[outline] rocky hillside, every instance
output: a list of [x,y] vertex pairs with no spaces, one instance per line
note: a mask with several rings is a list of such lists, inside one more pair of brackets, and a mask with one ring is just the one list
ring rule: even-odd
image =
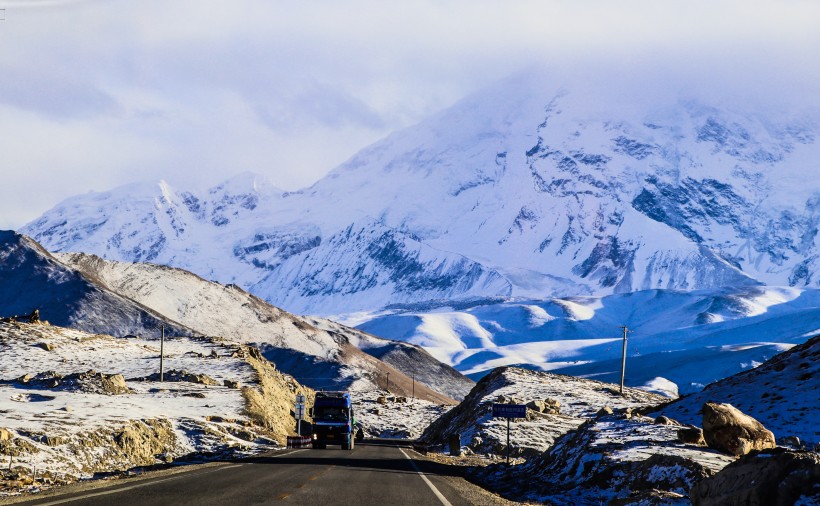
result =
[[603,504],[690,505],[689,492],[693,485],[708,477],[715,475],[736,459],[710,449],[681,443],[677,436],[679,427],[654,423],[651,417],[614,415],[586,421],[575,430],[559,438],[552,447],[535,458],[509,469],[496,465],[474,472],[475,479],[503,494],[519,500],[550,504],[567,504],[593,506]]
[[113,260],[170,264],[225,283],[234,283],[291,312],[327,315],[377,309],[392,304],[498,296],[597,295],[652,289],[703,289],[760,284],[816,288],[820,282],[817,225],[820,218],[820,185],[805,174],[815,174],[820,156],[820,113],[811,107],[796,111],[669,92],[648,97],[643,88],[612,89],[612,82],[564,88],[551,72],[533,69],[504,80],[413,127],[395,133],[360,152],[311,187],[286,193],[248,173],[201,192],[173,188],[164,182],[135,185],[68,198],[22,229],[52,251],[85,251]]
[[110,290],[183,324],[201,334],[218,335],[233,341],[252,344],[262,350],[263,354],[280,368],[311,387],[329,389],[350,389],[363,392],[388,388],[398,395],[412,396],[415,381],[415,396],[436,403],[451,403],[453,398],[462,398],[474,383],[449,367],[439,362],[419,347],[376,337],[329,321],[298,317],[272,306],[234,285],[226,286],[207,281],[186,271],[152,264],[137,264],[105,261],[93,255],[77,254],[57,254],[57,258]]
[[517,368],[497,368],[482,379],[461,403],[430,425],[420,439],[430,445],[446,444],[452,434],[459,434],[463,446],[475,453],[506,453],[506,419],[492,417],[492,403],[529,404],[527,420],[513,420],[510,454],[514,456],[530,457],[538,455],[550,447],[557,438],[576,428],[605,407],[622,410],[648,406],[663,401],[664,397],[641,390],[629,388],[625,389],[625,397],[620,395],[618,386],[596,381]]
[[[818,336],[752,369],[708,386],[701,392],[656,407],[659,396],[627,388],[625,398],[619,397],[616,385],[512,368],[498,368],[481,380],[462,403],[432,424],[421,438],[427,443],[443,443],[453,434],[461,434],[468,451],[501,454],[505,452],[505,422],[490,418],[490,405],[494,402],[528,403],[527,419],[512,421],[512,455],[521,457],[511,467],[501,463],[471,469],[470,474],[475,480],[511,499],[550,504],[673,504],[677,505],[758,504],[815,504],[820,496],[820,489],[812,485],[820,474],[816,453],[774,447],[776,439],[768,429],[774,430],[779,442],[792,447],[812,447],[818,424],[816,358]],[[614,409],[596,409],[605,403]],[[750,453],[737,461],[737,455]]]
[[658,412],[685,423],[699,423],[699,408],[706,402],[728,403],[763,423],[781,441],[790,436],[796,436],[810,449],[820,442],[820,336],[816,336],[806,342],[776,356],[755,368],[726,378],[709,385],[702,391],[682,398],[666,406]]
[[1,482],[15,487],[0,494],[19,491],[21,487],[39,488],[105,473],[196,457],[241,455],[284,444],[285,436],[294,433],[295,421],[290,413],[296,393],[313,394],[289,376],[277,371],[252,348],[216,338],[172,337],[165,341],[164,382],[159,381],[159,342],[136,337],[121,338],[46,325],[48,324],[0,323],[0,454],[4,462]]

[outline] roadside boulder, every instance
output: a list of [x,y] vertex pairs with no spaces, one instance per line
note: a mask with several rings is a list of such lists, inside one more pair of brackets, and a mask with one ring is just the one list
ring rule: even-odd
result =
[[794,451],[783,448],[775,448],[745,455],[716,474],[695,484],[690,491],[690,498],[694,506],[784,506],[797,504],[799,499],[802,504],[820,504],[820,455],[806,451]]
[[691,426],[678,428],[677,435],[679,441],[685,444],[700,446],[706,446],[703,430],[697,427]]
[[702,409],[704,438],[708,446],[722,452],[737,456],[744,455],[753,450],[762,450],[776,447],[775,438],[772,432],[768,430],[758,421],[729,404],[711,403],[705,403]]

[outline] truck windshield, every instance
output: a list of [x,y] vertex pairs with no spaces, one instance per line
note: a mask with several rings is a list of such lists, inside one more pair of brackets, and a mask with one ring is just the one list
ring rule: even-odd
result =
[[348,418],[347,409],[339,407],[315,407],[315,413],[314,418],[320,420],[347,420]]

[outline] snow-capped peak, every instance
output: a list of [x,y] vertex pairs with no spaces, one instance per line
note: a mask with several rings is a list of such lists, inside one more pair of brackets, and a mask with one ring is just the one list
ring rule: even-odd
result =
[[[601,85],[560,86],[549,72],[534,71],[511,77],[418,124],[367,147],[313,186],[294,193],[281,192],[254,174],[244,173],[206,192],[169,190],[161,195],[121,191],[72,198],[22,229],[54,251],[87,251],[114,260],[160,262],[187,269],[205,277],[238,284],[291,311],[325,314],[378,309],[392,304],[481,297],[596,295],[655,288],[692,289],[765,284],[814,288],[820,281],[820,246],[815,232],[820,224],[820,186],[811,175],[819,172],[820,144],[816,142],[820,117],[807,108],[798,114],[778,113],[713,98],[693,90],[684,94],[653,85],[651,92],[617,80],[607,89]],[[436,280],[456,274],[447,267],[459,264],[465,269],[457,274],[471,283],[441,285]],[[374,256],[389,235],[397,253],[394,257]],[[387,233],[352,233],[366,219]],[[426,261],[408,263],[408,251],[417,251]],[[499,279],[490,283],[478,273],[491,273]]]

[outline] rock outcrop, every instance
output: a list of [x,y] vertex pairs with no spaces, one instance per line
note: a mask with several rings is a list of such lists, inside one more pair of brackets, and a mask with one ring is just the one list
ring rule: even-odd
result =
[[775,438],[773,433],[767,429],[758,421],[729,404],[707,403],[702,407],[704,438],[708,446],[723,452],[737,456],[744,455],[753,450],[762,450],[776,447]]
[[615,385],[597,381],[512,367],[496,368],[483,378],[460,404],[443,415],[426,429],[420,439],[422,443],[432,446],[448,444],[451,434],[461,434],[462,445],[473,452],[505,455],[507,450],[506,419],[492,417],[492,403],[527,404],[528,408],[526,419],[513,419],[509,453],[514,457],[535,457],[547,450],[556,439],[575,429],[606,405],[621,410],[654,404],[663,401],[663,397],[637,389],[627,388],[622,398]]
[[794,504],[820,504],[820,454],[804,451],[792,451],[782,447],[746,455],[727,466],[720,472],[695,484],[690,493],[690,498],[694,506],[790,506]]
[[539,413],[554,414],[560,414],[560,408],[561,404],[558,400],[547,398],[543,400],[535,400],[531,401],[526,404],[527,408]]
[[678,440],[683,443],[699,446],[707,446],[704,437],[703,430],[697,427],[691,426],[679,428],[677,434]]

